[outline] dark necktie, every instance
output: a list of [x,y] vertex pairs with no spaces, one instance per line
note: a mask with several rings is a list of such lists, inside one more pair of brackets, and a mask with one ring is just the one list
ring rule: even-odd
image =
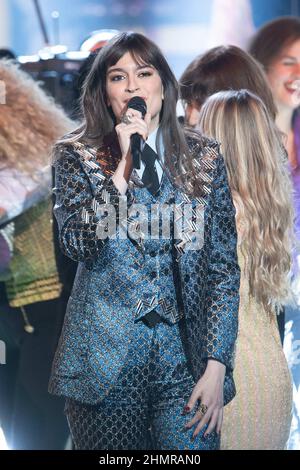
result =
[[145,166],[144,171],[142,177],[142,181],[152,195],[156,194],[159,188],[159,180],[156,169],[155,164],[156,158],[157,160],[157,155],[147,143],[145,146],[141,156],[141,160],[142,160]]

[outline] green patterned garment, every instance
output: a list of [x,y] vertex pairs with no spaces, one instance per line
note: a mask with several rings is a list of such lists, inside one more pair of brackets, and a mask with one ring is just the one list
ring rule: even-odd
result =
[[18,307],[27,305],[32,303],[58,298],[61,292],[61,286],[56,268],[52,229],[52,205],[51,198],[48,198],[32,207],[24,213],[14,219],[14,223],[15,227],[13,245],[13,256],[9,268],[9,274],[5,281],[9,304],[13,307]]

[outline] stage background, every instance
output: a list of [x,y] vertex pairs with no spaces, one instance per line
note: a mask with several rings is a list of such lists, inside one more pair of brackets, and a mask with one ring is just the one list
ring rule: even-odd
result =
[[[83,40],[91,31],[104,28],[124,30],[133,30],[143,32],[159,44],[168,58],[178,77],[187,64],[196,55],[215,45],[232,43],[243,47],[254,30],[266,21],[278,16],[291,14],[298,15],[300,11],[300,0],[294,0],[104,0],[40,0],[40,4],[52,44],[57,42],[51,13],[56,9],[60,14],[60,43],[66,45],[71,50],[77,50]],[[32,0],[0,0],[0,47],[9,47],[18,55],[35,54],[43,45],[42,36]]]

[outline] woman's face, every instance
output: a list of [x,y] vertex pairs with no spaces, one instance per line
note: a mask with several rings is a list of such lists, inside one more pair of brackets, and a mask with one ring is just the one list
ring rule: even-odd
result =
[[137,63],[129,52],[126,52],[116,64],[108,68],[106,79],[106,83],[107,105],[112,107],[113,112],[118,122],[126,110],[128,102],[133,96],[138,96],[144,99],[147,106],[147,110],[151,115],[150,133],[157,128],[159,124],[159,117],[162,106],[163,92],[163,88],[161,79],[156,69],[149,65],[141,65]]
[[268,79],[276,102],[279,107],[286,107],[294,109],[300,105],[300,39],[299,39],[283,49],[275,60],[270,65],[267,72]]

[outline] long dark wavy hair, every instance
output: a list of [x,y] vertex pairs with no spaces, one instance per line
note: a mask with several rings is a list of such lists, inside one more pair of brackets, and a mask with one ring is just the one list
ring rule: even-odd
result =
[[[71,134],[65,137],[60,143],[82,142],[99,148],[105,144],[105,140],[108,135],[114,134],[114,129],[116,122],[112,109],[107,105],[106,78],[108,68],[116,64],[123,55],[129,52],[137,63],[143,65],[150,65],[156,69],[161,79],[164,93],[163,105],[160,115],[160,123],[157,135],[157,147],[162,164],[176,185],[180,180],[183,185],[184,174],[194,174],[193,166],[186,157],[189,153],[184,131],[177,120],[176,111],[176,106],[178,99],[178,83],[166,60],[157,45],[141,34],[133,32],[122,32],[109,41],[97,55],[83,85],[81,104],[83,118],[83,124]],[[159,144],[162,139],[165,155],[161,155],[162,150]],[[194,136],[200,138],[200,134],[194,132]],[[197,194],[197,188],[195,183],[194,188]],[[183,165],[185,169],[182,171]]]

